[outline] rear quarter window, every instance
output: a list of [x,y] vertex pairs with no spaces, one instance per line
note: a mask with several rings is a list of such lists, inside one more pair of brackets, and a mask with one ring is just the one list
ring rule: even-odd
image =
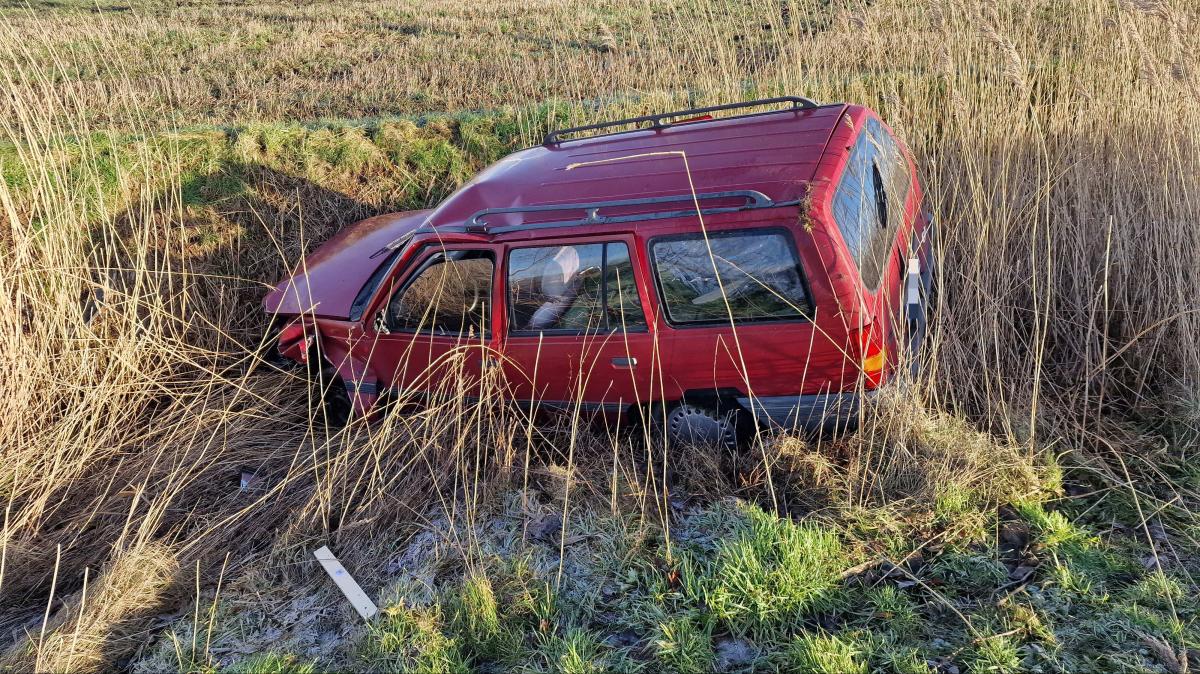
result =
[[872,118],[865,124],[856,141],[833,197],[833,215],[849,251],[858,266],[864,286],[872,290],[878,287],[905,214],[905,206],[911,183],[908,165],[896,142],[877,119]]
[[672,324],[711,324],[728,323],[731,317],[738,322],[807,318],[811,313],[811,305],[793,239],[784,229],[709,233],[707,239],[702,233],[658,238],[651,241],[650,247],[656,281],[667,317]]

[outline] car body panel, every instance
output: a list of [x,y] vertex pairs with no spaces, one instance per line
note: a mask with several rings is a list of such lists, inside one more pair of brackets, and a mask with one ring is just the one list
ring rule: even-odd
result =
[[[428,217],[432,227],[463,224],[480,210],[517,206],[579,203],[676,194],[703,193],[744,189],[758,191],[779,202],[802,199],[831,132],[845,107],[841,104],[809,109],[788,110],[754,117],[752,125],[736,118],[577,140],[550,146],[539,146],[517,152],[490,166],[439,205]],[[500,215],[489,218],[488,223],[536,222],[536,218]]]
[[350,315],[350,308],[363,285],[386,256],[378,253],[391,242],[404,235],[417,229],[425,220],[430,211],[421,210],[382,215],[358,222],[343,229],[302,260],[290,277],[279,284],[264,298],[264,308],[268,313],[283,315],[311,314],[317,316],[343,319]]
[[[662,398],[662,375],[657,306],[650,302],[651,290],[645,283],[645,253],[640,238],[630,231],[602,235],[547,238],[536,242],[537,247],[573,244],[625,244],[629,252],[646,329],[620,330],[579,335],[546,333],[534,334],[515,333],[508,329],[508,297],[503,298],[504,309],[497,332],[504,336],[497,348],[504,354],[503,365],[511,396],[518,400],[538,401],[550,407],[569,408],[579,401],[595,406],[622,408]],[[504,276],[508,275],[508,265],[512,251],[531,244],[504,244]]]
[[[381,383],[382,387],[396,394],[405,395],[417,392],[435,392],[471,395],[478,386],[486,357],[492,347],[496,331],[483,335],[443,335],[426,332],[382,331],[373,319],[363,327],[364,338],[356,343],[352,350],[355,360],[368,363],[367,378]],[[418,239],[410,243],[408,254],[402,257],[393,278],[386,281],[372,316],[380,312],[391,295],[390,288],[399,293],[432,256],[445,251],[468,251],[483,250],[495,253],[495,246],[481,245],[469,238],[465,241],[448,240],[444,243]],[[493,292],[500,278],[497,263],[492,274]],[[496,308],[493,303],[490,317],[494,325]]]
[[[923,196],[911,154],[903,144],[896,141],[908,167],[908,192],[902,210],[904,214],[878,289],[864,289],[858,270],[833,216],[832,205],[838,182],[846,168],[853,146],[869,119],[878,121],[894,139],[896,134],[874,112],[864,106],[852,105],[846,108],[842,121],[834,130],[813,184],[810,218],[827,225],[820,230],[831,242],[826,248],[835,256],[828,279],[840,300],[839,308],[848,326],[874,324],[875,329],[881,330],[891,365],[896,365],[897,354],[902,353],[903,311],[903,292],[908,259],[916,253],[909,253],[910,243],[925,240],[924,233],[928,226],[928,217],[920,211]],[[932,261],[923,261],[924,266]]]

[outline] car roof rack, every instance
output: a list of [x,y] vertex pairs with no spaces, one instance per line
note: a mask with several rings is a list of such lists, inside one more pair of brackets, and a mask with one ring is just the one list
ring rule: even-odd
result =
[[[478,211],[464,224],[434,225],[427,221],[417,228],[400,236],[371,255],[372,259],[402,246],[417,235],[437,231],[495,235],[518,231],[570,227],[584,225],[603,225],[686,217],[692,215],[709,215],[770,208],[798,206],[801,200],[775,201],[756,190],[733,190],[720,192],[690,193],[633,199],[491,208]],[[564,212],[581,211],[585,214],[580,218],[529,223],[490,225],[484,220],[490,215]],[[603,215],[600,210],[606,208],[679,203],[689,202],[691,207],[631,214]],[[730,206],[695,207],[706,201],[743,198],[743,203]]]
[[[798,205],[800,200],[776,202],[757,190],[733,190],[728,191],[701,193],[690,193],[641,198],[578,203],[535,205],[484,209],[477,212],[463,225],[437,228],[464,231],[469,233],[500,234],[516,231],[589,225],[602,225],[684,217],[697,214],[708,215]],[[485,220],[488,216],[506,214],[569,212],[583,211],[583,217],[541,222],[497,225],[489,225]],[[605,215],[600,211],[607,208],[680,203],[688,202],[690,207],[640,213]],[[703,201],[742,199],[743,204],[703,207]]]
[[[551,145],[577,139],[561,137],[566,135],[633,124],[651,123],[649,126],[586,137],[589,138],[654,129],[655,130],[670,126],[674,118],[702,116],[712,112],[758,107],[782,103],[791,103],[791,110],[820,107],[816,102],[808,98],[792,96],[785,96],[668,112],[554,130],[544,136],[543,145]],[[770,111],[719,118],[724,119],[747,117],[778,112],[778,109]],[[689,124],[709,119],[685,120]]]

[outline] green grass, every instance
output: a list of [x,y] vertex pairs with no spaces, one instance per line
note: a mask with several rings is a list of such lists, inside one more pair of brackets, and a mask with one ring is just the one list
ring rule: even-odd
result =
[[980,595],[1003,583],[1007,578],[1007,572],[1004,566],[998,559],[994,551],[984,549],[959,551],[951,549],[944,552],[936,558],[931,566],[931,575],[940,581],[948,592],[965,595]]
[[1016,646],[1007,636],[998,635],[983,638],[978,645],[974,647],[966,659],[972,671],[987,672],[993,672],[997,674],[1016,674],[1022,670],[1022,658]]
[[706,605],[715,620],[735,634],[772,635],[821,611],[833,608],[842,596],[837,590],[839,572],[852,565],[836,534],[810,524],[798,524],[770,515],[755,507],[749,507],[729,537],[719,542],[711,555],[684,554],[682,568],[686,598]]
[[1019,504],[1018,509],[1030,523],[1040,545],[1051,559],[1052,579],[1063,591],[1081,595],[1091,594],[1104,595],[1111,584],[1121,584],[1137,573],[1138,569],[1133,561],[1119,551],[1103,545],[1101,539],[1078,525],[1069,521],[1063,512],[1045,510],[1040,504]]
[[426,608],[411,608],[401,605],[388,608],[378,622],[371,626],[365,639],[360,643],[358,658],[368,668],[375,671],[408,672],[419,674],[465,673],[470,671],[460,642],[446,632],[442,611],[438,607]]
[[922,620],[918,612],[917,604],[906,594],[892,585],[882,585],[882,586],[866,588],[864,593],[870,619],[880,619],[886,622],[890,631],[902,640],[916,636]]
[[578,625],[579,616],[561,612],[547,587],[535,581],[521,565],[505,565],[496,560],[492,578],[477,572],[442,590],[432,606],[410,607],[401,602],[385,609],[383,621],[369,630],[358,647],[358,664],[370,670],[433,672],[473,671],[479,668],[581,674],[626,669],[625,656],[603,642],[600,634]]
[[[1140,645],[1135,629],[1174,644],[1193,644],[1198,637],[1188,617],[1198,608],[1175,577],[1149,572],[1111,596],[1062,584],[1063,573],[1098,578],[1094,564],[1130,569],[1132,548],[1122,540],[1107,540],[1069,522],[1061,513],[1022,505],[1037,536],[1033,548],[1062,553],[1061,562],[1046,561],[1030,583],[997,608],[996,599],[1012,588],[1002,556],[983,539],[933,555],[917,573],[937,593],[899,578],[864,582],[839,576],[861,556],[855,551],[873,543],[870,539],[840,540],[829,526],[815,522],[798,524],[750,506],[718,502],[691,514],[674,549],[679,567],[663,566],[667,551],[663,546],[611,545],[633,555],[625,569],[603,558],[596,563],[617,579],[621,592],[567,601],[568,589],[538,621],[531,620],[533,599],[525,599],[525,617],[505,609],[502,593],[474,575],[442,598],[450,614],[473,606],[471,618],[445,620],[446,640],[475,645],[462,651],[466,663],[531,663],[531,671],[631,671],[646,667],[678,673],[713,671],[722,642],[748,637],[755,655],[746,670],[775,669],[820,672],[927,672],[940,657],[974,671],[999,672],[1085,668],[1104,662],[1153,667],[1154,655],[1130,656]],[[511,649],[506,662],[488,642],[499,633]],[[609,646],[612,635],[636,633],[637,644]],[[515,584],[498,570],[494,587]],[[595,623],[595,615],[610,616],[605,622]],[[946,601],[962,613],[954,616]]]
[[806,634],[797,637],[787,652],[788,665],[795,671],[811,672],[815,674],[866,674],[868,670],[864,649],[852,640],[836,636],[817,634]]
[[[953,664],[965,672],[1092,671],[1154,672],[1164,666],[1145,639],[1156,639],[1175,648],[1200,648],[1200,605],[1186,574],[1145,570],[1137,560],[1146,550],[1134,536],[1097,531],[1049,502],[1021,501],[1014,509],[1031,533],[1027,547],[1020,551],[997,547],[995,511],[971,510],[984,524],[982,534],[914,556],[907,574],[890,572],[883,565],[843,579],[842,572],[890,545],[888,537],[930,538],[929,528],[942,520],[934,503],[920,516],[884,508],[856,510],[854,521],[872,520],[872,528],[856,528],[834,519],[815,517],[796,522],[734,499],[691,506],[671,528],[670,542],[650,520],[579,507],[565,523],[568,537],[580,535],[558,558],[558,545],[522,538],[523,500],[514,492],[491,499],[471,521],[438,524],[471,533],[476,541],[470,563],[459,565],[453,553],[428,560],[433,585],[401,583],[386,590],[383,615],[357,637],[350,661],[334,654],[316,666],[375,671],[444,672],[488,671],[551,672],[654,672],[765,671],[929,673],[942,664]],[[222,626],[233,617],[221,610],[213,646],[224,645],[235,631]],[[1036,569],[1020,584],[1009,577],[1018,556]]]
[[454,631],[462,636],[464,647],[474,651],[499,654],[513,644],[503,636],[500,611],[491,581],[485,575],[472,575],[465,579],[460,590],[450,598],[450,622]]
[[600,674],[605,672],[626,671],[634,669],[629,661],[619,653],[602,643],[598,634],[588,630],[577,628],[571,628],[560,634],[539,636],[536,650],[517,669],[533,672],[560,672],[564,674]]
[[712,643],[712,621],[696,615],[680,615],[675,617],[665,619],[658,623],[654,639],[655,656],[662,665],[681,674],[699,674],[713,670],[715,654]]
[[293,655],[270,652],[253,656],[224,670],[230,674],[314,674],[318,671],[315,664],[301,659]]
[[[139,189],[165,188],[173,180],[180,181],[185,205],[220,208],[225,200],[244,194],[247,174],[266,169],[346,192],[366,190],[378,195],[375,205],[391,209],[413,208],[436,202],[488,163],[535,140],[543,127],[519,121],[516,113],[499,111],[422,117],[334,121],[305,125],[293,123],[254,123],[217,128],[203,127],[144,135],[102,131],[83,137],[56,139],[60,170],[57,176],[68,184],[78,183],[80,194],[97,193],[110,212],[117,212],[130,195],[122,192],[121,175],[137,173],[147,155],[171,162],[155,168],[156,184],[139,185]],[[28,169],[20,160],[21,147],[14,141],[0,141],[0,174],[19,196],[27,190]]]

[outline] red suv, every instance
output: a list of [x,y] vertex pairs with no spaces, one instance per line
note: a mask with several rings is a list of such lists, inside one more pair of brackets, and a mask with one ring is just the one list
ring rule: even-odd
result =
[[612,417],[659,418],[675,440],[734,444],[747,426],[822,429],[852,426],[862,398],[898,375],[923,335],[933,261],[929,217],[920,210],[921,192],[909,153],[874,112],[862,106],[785,97],[628,119],[552,132],[541,145],[509,155],[485,170],[434,209],[374,217],[345,229],[304,260],[295,274],[269,293],[263,304],[279,325],[278,348],[283,357],[320,366],[334,384],[327,398],[366,414],[384,397],[434,394],[449,383],[462,396],[497,368],[512,399],[542,409],[580,409]]

